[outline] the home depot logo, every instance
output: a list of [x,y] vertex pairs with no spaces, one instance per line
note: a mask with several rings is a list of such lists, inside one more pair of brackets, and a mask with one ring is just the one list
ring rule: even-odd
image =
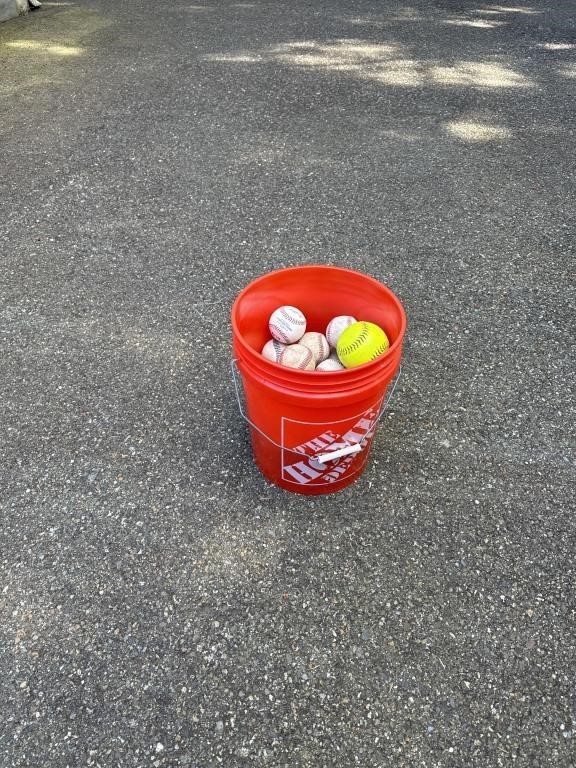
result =
[[[361,470],[366,460],[366,448],[374,433],[381,404],[381,400],[372,407],[361,414],[348,419],[330,423],[330,429],[326,423],[312,423],[292,420],[287,418],[282,418],[282,477],[284,481],[300,484],[327,485],[338,481]],[[361,445],[362,451],[333,460],[319,461],[316,456],[339,450],[352,445]],[[301,454],[302,458],[298,459],[297,454]]]

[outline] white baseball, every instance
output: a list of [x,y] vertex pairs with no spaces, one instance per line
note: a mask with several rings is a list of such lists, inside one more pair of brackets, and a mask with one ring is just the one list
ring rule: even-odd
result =
[[305,370],[314,370],[315,366],[313,354],[307,347],[299,344],[293,344],[285,347],[280,356],[279,363],[284,366],[294,368]]
[[304,334],[306,330],[306,318],[300,310],[292,306],[281,306],[273,312],[269,320],[269,327],[271,335],[277,340],[285,344],[290,344],[298,341]]
[[263,357],[269,360],[274,362],[279,363],[282,352],[286,347],[286,345],[280,342],[275,339],[271,339],[266,343],[262,349],[261,353]]
[[353,316],[337,316],[330,321],[326,329],[326,337],[331,348],[335,349],[339,338],[342,332],[349,326],[357,321]]
[[307,332],[301,338],[298,343],[308,348],[313,353],[315,365],[329,357],[330,349],[326,337],[322,334],[318,332]]
[[316,366],[316,370],[321,371],[334,371],[345,370],[345,368],[336,356],[332,355],[325,360],[321,362]]

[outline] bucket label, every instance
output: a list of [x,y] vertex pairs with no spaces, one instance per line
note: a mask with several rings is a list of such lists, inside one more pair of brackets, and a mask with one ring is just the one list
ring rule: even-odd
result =
[[[348,419],[326,423],[297,421],[283,417],[281,425],[282,429],[282,480],[299,485],[330,485],[362,470],[366,457],[365,451],[375,431],[382,400],[362,413]],[[317,456],[342,449],[354,445],[360,445],[362,450],[333,460],[318,461]]]

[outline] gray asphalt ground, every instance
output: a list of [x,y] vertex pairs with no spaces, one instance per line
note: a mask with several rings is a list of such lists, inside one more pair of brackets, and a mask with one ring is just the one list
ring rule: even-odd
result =
[[[576,8],[573,3],[379,2],[226,2],[76,0],[44,3],[43,10],[0,26],[0,194],[1,312],[0,765],[4,768],[148,767],[427,768],[565,768],[576,765],[573,336],[574,331]],[[358,482],[340,494],[311,500],[268,486],[255,467],[229,378],[231,300],[247,282],[273,268],[307,263],[336,264],[359,269],[387,283],[402,299],[410,322],[402,378],[378,433],[370,467]]]

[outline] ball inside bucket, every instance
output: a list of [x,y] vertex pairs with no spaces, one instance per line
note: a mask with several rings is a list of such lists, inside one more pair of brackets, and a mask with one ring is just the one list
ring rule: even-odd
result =
[[[365,468],[381,407],[389,384],[398,370],[406,324],[405,312],[399,300],[389,288],[372,278],[356,271],[330,266],[304,266],[275,271],[257,279],[242,290],[234,302],[231,315],[235,364],[240,374],[256,463],[268,480],[284,489],[307,495],[331,493],[340,490],[356,480]],[[283,304],[297,306],[306,316],[308,330],[323,332],[331,318],[337,315],[350,315],[379,325],[386,333],[391,345],[384,355],[356,368],[326,372],[285,368],[259,354],[268,339],[268,319],[273,311]]]

